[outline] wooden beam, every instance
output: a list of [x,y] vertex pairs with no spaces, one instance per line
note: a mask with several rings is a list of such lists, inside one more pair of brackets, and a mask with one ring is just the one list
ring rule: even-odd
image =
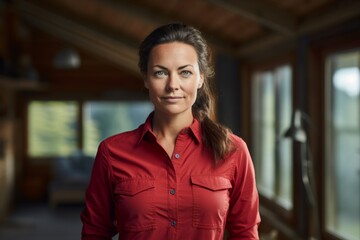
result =
[[252,0],[248,1],[242,0],[208,0],[218,6],[226,9],[242,16],[248,18],[281,34],[288,36],[294,34],[295,26],[295,17],[269,4],[265,1],[257,0]]
[[351,19],[360,18],[360,1],[349,1],[347,2],[340,2],[340,5],[336,5],[330,10],[323,13],[314,15],[304,19],[304,21],[299,25],[297,33],[298,35],[302,34],[306,34],[324,29],[335,25],[339,23],[347,21]]
[[277,34],[268,34],[267,36],[263,37],[262,36],[259,40],[255,40],[250,43],[245,44],[240,47],[235,51],[237,56],[244,57],[246,58],[270,48],[279,44],[287,41],[292,38],[281,35]]
[[47,86],[45,84],[37,82],[38,81],[33,81],[26,79],[22,79],[16,78],[16,79],[1,75],[0,76],[0,84],[1,88],[9,90],[9,89],[14,91],[16,90],[20,91],[21,90],[26,90],[30,91],[31,90],[38,91],[46,89]]
[[265,50],[282,44],[294,40],[300,36],[312,34],[319,31],[335,26],[337,24],[348,21],[355,18],[360,19],[360,1],[350,3],[342,4],[339,6],[335,6],[331,9],[321,14],[317,14],[307,18],[298,26],[293,35],[268,34],[259,38],[259,40],[255,40],[249,43],[245,44],[241,46],[235,51],[237,56],[243,57],[247,57],[251,55],[258,54]]
[[106,31],[110,31],[116,34],[118,33],[126,35],[131,41],[140,42],[147,34],[161,23],[159,16],[144,9],[135,7],[134,5],[128,2],[123,2],[111,0],[104,0],[100,1],[96,0],[79,0],[75,1],[57,0],[41,0],[41,5],[54,12],[56,12],[58,9],[62,12],[70,12],[74,16],[76,16],[80,19],[87,19],[85,21],[94,26],[98,26]]
[[[152,26],[152,31],[156,27],[170,22],[174,22],[173,16],[171,12],[166,14],[162,11],[158,11],[156,12],[152,11],[138,3],[134,3],[130,1],[106,0],[102,0],[102,8],[107,9],[116,9],[120,15],[122,12],[126,12],[126,14],[132,18],[145,22]],[[233,48],[229,46],[228,42],[220,38],[212,33],[210,33],[203,28],[199,30],[201,30],[207,38],[211,47],[217,50],[226,52],[233,53]],[[144,37],[151,31],[145,32],[149,29],[144,29],[142,33],[145,33]],[[61,4],[62,0],[51,0],[59,3],[57,4]],[[193,23],[189,23],[197,27],[201,27]],[[181,21],[184,19],[178,19]],[[143,39],[139,39],[140,42]]]
[[[136,56],[138,50],[123,41],[115,40],[112,35],[104,33],[100,30],[96,31],[91,27],[87,27],[69,19],[54,13],[46,8],[24,1],[17,0],[18,7],[21,11],[23,17],[27,19],[32,25],[45,31],[68,42],[94,53],[99,56],[104,57],[120,66],[125,65],[124,67],[129,68],[129,63],[131,66],[131,59],[124,59],[118,56],[113,56],[122,49],[126,52],[133,51]],[[122,12],[126,10],[126,14],[133,18],[148,23],[155,27],[170,21],[171,19],[167,16],[158,14],[154,18],[154,14],[150,11],[132,4],[120,2],[116,2],[113,0],[107,0],[102,3],[103,12],[108,9],[112,9],[113,13],[117,13],[121,15]],[[226,52],[233,53],[233,48],[230,48],[228,42],[222,40],[202,30],[204,34],[208,36],[209,42],[212,47],[218,50]],[[111,21],[107,21],[108,30],[113,31],[120,31],[115,24],[111,24]],[[49,2],[62,6],[67,7],[61,0],[52,0]],[[100,45],[92,46],[94,41],[102,43]],[[112,48],[103,49],[103,45],[112,46]],[[82,7],[86,6],[71,5],[71,8]],[[144,29],[146,35],[149,29]],[[113,48],[118,48],[114,53]],[[133,72],[135,67],[130,67]],[[76,4],[84,4],[80,2]],[[78,10],[82,12],[86,10]],[[97,22],[101,22],[99,18]],[[96,16],[94,16],[95,20],[96,22]],[[119,46],[115,47],[114,44]],[[142,39],[138,39],[140,42]]]
[[83,25],[77,23],[26,1],[17,1],[16,3],[21,15],[29,24],[71,44],[94,54],[124,69],[124,68],[137,75],[139,75],[137,64],[137,49],[125,43],[95,31]]

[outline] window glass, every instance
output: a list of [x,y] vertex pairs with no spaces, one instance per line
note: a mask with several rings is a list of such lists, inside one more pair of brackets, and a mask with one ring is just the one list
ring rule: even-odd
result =
[[290,66],[284,65],[268,71],[256,72],[253,79],[253,104],[252,108],[253,136],[253,153],[259,192],[264,196],[275,201],[283,207],[287,209],[292,209],[292,149],[291,140],[283,138],[283,134],[290,125],[292,110],[292,75]]
[[72,101],[33,101],[29,103],[28,114],[28,152],[31,157],[67,156],[72,154],[77,148],[78,115],[77,117],[78,109],[78,105]]
[[360,57],[360,51],[356,50],[351,52],[341,53],[332,55],[327,58],[327,94],[326,137],[327,141],[326,150],[326,195],[325,199],[326,213],[326,228],[330,231],[346,239],[360,239],[360,151],[360,75],[359,71]]
[[284,207],[288,209],[292,208],[292,140],[288,138],[284,138],[283,135],[289,127],[291,123],[292,109],[292,75],[290,66],[283,66],[276,69],[277,97],[277,121],[278,127],[277,133],[278,161],[278,168],[277,172],[278,178],[278,188],[277,201]]
[[275,114],[274,110],[275,98],[275,94],[273,76],[271,72],[264,72],[262,73],[256,73],[254,80],[254,104],[253,108],[254,112],[253,117],[255,128],[253,129],[255,135],[254,152],[255,164],[257,172],[257,180],[259,191],[263,194],[270,198],[275,195],[275,164],[274,160],[275,142]]
[[134,129],[144,122],[149,113],[153,110],[152,104],[148,101],[143,101],[141,102],[85,102],[83,110],[83,116],[84,128],[83,133],[84,153],[91,156],[96,154],[97,148],[100,141],[112,135],[122,132]]

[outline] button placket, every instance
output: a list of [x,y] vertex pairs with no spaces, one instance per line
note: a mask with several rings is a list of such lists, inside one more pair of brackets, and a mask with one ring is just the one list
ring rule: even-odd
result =
[[182,155],[183,151],[186,146],[186,137],[184,137],[184,135],[180,133],[175,143],[174,150],[173,154],[171,160],[172,158],[171,164],[173,172],[175,179],[174,177],[173,181],[169,181],[168,195],[169,199],[168,201],[169,205],[169,223],[174,232],[178,231],[177,230],[178,209],[177,186],[178,188],[177,182],[176,173],[178,169],[181,164],[181,161],[183,157]]
[[[168,202],[168,216],[169,226],[174,230],[173,235],[177,230],[176,226],[177,224],[176,220],[178,216],[177,201],[178,201],[176,192],[177,186],[176,168],[173,163],[175,162],[171,162],[171,163],[168,167],[168,187],[167,191],[168,195],[167,194]],[[174,160],[174,156],[173,154],[173,158]],[[168,239],[172,239],[174,238],[170,238]]]

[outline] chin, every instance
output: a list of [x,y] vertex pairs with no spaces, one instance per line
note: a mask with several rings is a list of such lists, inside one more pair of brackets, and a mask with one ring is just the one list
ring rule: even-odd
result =
[[163,108],[156,108],[158,109],[154,110],[163,115],[163,114],[168,116],[172,116],[181,114],[185,114],[187,113],[192,115],[192,111],[191,107],[189,108],[170,107],[165,107],[167,108],[161,107]]

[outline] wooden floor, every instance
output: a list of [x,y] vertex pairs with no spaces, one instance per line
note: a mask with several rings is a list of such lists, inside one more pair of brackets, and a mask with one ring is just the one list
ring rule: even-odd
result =
[[83,207],[82,205],[61,205],[54,209],[49,208],[47,204],[22,204],[17,207],[4,223],[0,225],[0,239],[3,240],[58,240],[79,240],[80,238],[82,225],[80,219],[80,213]]
[[[45,203],[43,204],[21,204],[15,208],[11,215],[7,218],[5,222],[0,225],[0,240],[81,240],[81,232],[82,224],[80,218],[80,214],[84,206],[79,204],[75,205],[66,204],[58,205],[55,209],[50,207]],[[276,232],[270,234],[266,237],[262,235],[261,239],[276,239]],[[112,240],[116,240],[119,236],[115,235]]]

